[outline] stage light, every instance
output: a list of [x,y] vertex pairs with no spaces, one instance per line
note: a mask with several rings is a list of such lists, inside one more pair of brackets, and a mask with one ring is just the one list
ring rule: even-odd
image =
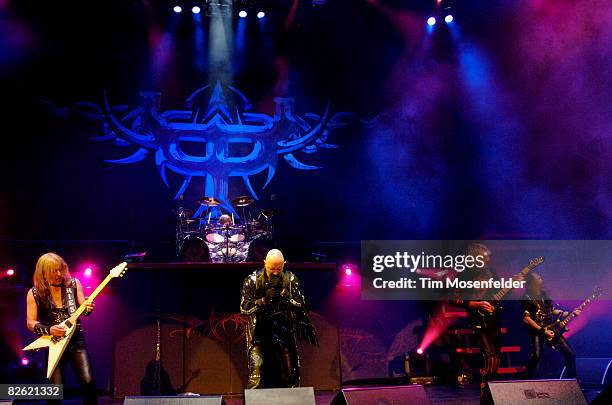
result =
[[193,6],[192,9],[192,13],[194,14],[198,14],[202,11],[201,10],[199,6]]
[[353,272],[353,266],[350,264],[345,264],[341,266],[343,267],[342,268],[344,275],[345,278],[350,278]]
[[84,276],[88,278],[92,276],[93,272],[92,268],[91,267],[87,267],[84,271]]
[[430,27],[434,26],[436,23],[436,18],[432,16],[428,18],[427,23]]
[[22,357],[21,360],[21,364],[22,366],[26,366],[29,365],[29,359],[26,357]]
[[424,353],[430,345],[435,342],[438,338],[444,334],[451,324],[451,319],[446,316],[446,305],[439,303],[433,311],[433,314],[430,318],[425,328],[420,342],[416,348],[421,349]]
[[238,14],[240,18],[246,18],[248,14],[247,15],[247,11],[243,10],[240,10]]
[[257,14],[257,18],[261,19],[265,17],[265,12],[261,11],[260,10]]
[[182,7],[178,5],[177,5],[173,7],[173,11],[176,13],[181,13],[182,11]]
[[429,369],[429,360],[427,355],[422,347],[418,347],[405,354],[404,363],[404,370],[407,376],[411,377],[427,377]]
[[340,281],[339,285],[345,287],[358,287],[361,281],[358,272],[356,268],[353,264],[348,263],[342,265],[341,268],[342,273],[341,274]]
[[446,16],[444,20],[448,24],[452,23],[454,19],[452,15],[451,16],[450,14]]
[[9,276],[13,276],[15,274],[15,270],[11,268],[12,269],[8,269],[6,272],[6,275]]

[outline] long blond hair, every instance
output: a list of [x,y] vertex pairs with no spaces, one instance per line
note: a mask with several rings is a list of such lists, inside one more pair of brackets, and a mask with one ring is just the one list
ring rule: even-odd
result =
[[34,285],[40,295],[47,296],[49,293],[50,286],[47,280],[49,278],[53,279],[53,274],[58,266],[60,266],[64,284],[71,277],[68,266],[64,259],[55,253],[50,252],[45,254],[44,254],[38,259],[35,270],[34,277]]

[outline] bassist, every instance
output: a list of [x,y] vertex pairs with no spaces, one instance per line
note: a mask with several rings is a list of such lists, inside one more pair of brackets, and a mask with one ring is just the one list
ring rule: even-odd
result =
[[[93,310],[94,306],[93,302],[85,300],[81,283],[75,278],[71,277],[67,264],[60,256],[54,253],[46,253],[38,259],[34,275],[34,287],[27,293],[27,328],[39,336],[48,335],[58,338],[65,336],[66,330],[60,323],[69,318],[79,305],[86,304],[84,315],[89,316]],[[79,323],[59,365],[50,377],[50,382],[54,384],[63,384],[63,370],[67,363],[71,364],[81,383],[85,404],[97,404],[95,384],[93,380],[91,365],[80,323]]]
[[[571,347],[565,338],[561,335],[557,335],[551,330],[545,328],[544,326],[552,324],[554,317],[560,316],[564,318],[571,313],[554,308],[551,300],[546,292],[543,288],[543,281],[540,275],[536,273],[530,273],[527,277],[527,291],[523,298],[522,304],[523,310],[523,321],[528,327],[531,352],[527,366],[527,373],[530,378],[534,377],[540,360],[544,343],[560,352],[563,356],[565,361],[567,378],[576,378],[576,372],[575,355]],[[581,310],[575,310],[574,314],[578,315]]]

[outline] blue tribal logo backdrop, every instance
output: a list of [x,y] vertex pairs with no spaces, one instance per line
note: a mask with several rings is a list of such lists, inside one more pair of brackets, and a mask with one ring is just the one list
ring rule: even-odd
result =
[[[289,98],[275,98],[275,115],[271,116],[261,113],[251,112],[252,107],[245,95],[233,87],[218,82],[198,89],[185,100],[187,109],[160,111],[161,93],[151,92],[141,92],[139,105],[131,110],[125,106],[111,106],[106,96],[103,109],[95,103],[81,102],[69,108],[55,109],[56,113],[64,116],[73,112],[85,117],[102,123],[104,135],[91,138],[97,141],[111,142],[120,147],[136,147],[135,151],[123,158],[106,161],[117,164],[132,164],[143,160],[150,155],[154,157],[156,165],[165,184],[170,187],[167,174],[170,170],[183,178],[174,198],[179,199],[193,181],[204,180],[204,195],[214,197],[221,201],[223,208],[237,215],[230,203],[228,192],[229,179],[235,176],[241,178],[252,196],[258,199],[249,177],[267,170],[267,178],[263,188],[267,186],[274,176],[280,156],[292,167],[299,170],[315,170],[321,167],[307,164],[299,160],[295,153],[315,154],[320,148],[331,149],[339,147],[327,142],[331,130],[347,126],[357,120],[356,114],[344,112],[331,115],[329,102],[321,114],[313,113],[297,114],[294,110],[295,99]],[[203,206],[193,216],[200,215]]]

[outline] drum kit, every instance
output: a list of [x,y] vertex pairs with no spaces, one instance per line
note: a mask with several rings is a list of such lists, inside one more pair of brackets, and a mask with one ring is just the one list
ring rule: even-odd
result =
[[213,209],[221,205],[221,201],[212,197],[203,197],[198,199],[197,203],[205,207],[201,216],[194,218],[194,211],[188,208],[180,207],[173,212],[177,215],[176,240],[177,259],[181,261],[198,262],[232,262],[259,261],[262,251],[272,246],[273,228],[273,218],[278,215],[278,211],[269,209],[260,210],[256,217],[250,216],[254,199],[248,196],[240,196],[231,201],[233,206],[241,211],[243,221],[239,223],[235,219],[233,214],[223,214],[217,218],[213,218]]

